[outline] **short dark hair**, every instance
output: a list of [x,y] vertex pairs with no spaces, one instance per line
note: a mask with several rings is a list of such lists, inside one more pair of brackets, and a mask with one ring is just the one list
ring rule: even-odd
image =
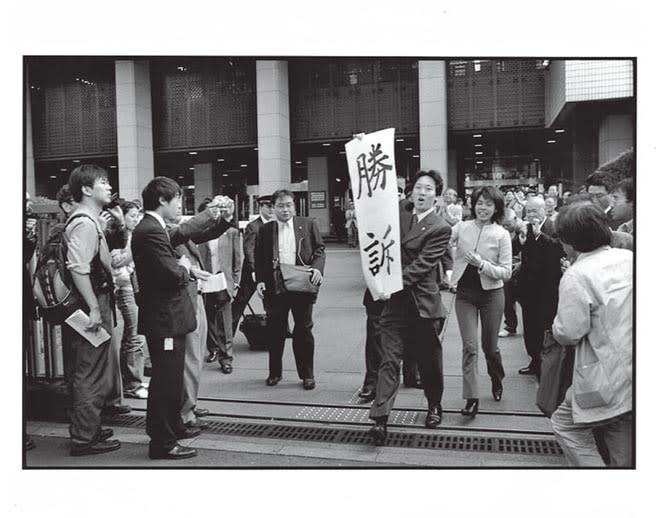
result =
[[98,178],[108,178],[106,170],[101,167],[94,164],[85,164],[77,167],[72,171],[69,177],[68,184],[73,199],[77,202],[82,201],[82,186],[92,187]]
[[578,203],[584,203],[588,202],[593,203],[593,199],[591,195],[586,192],[581,193],[573,194],[566,200],[566,205],[572,205]]
[[129,210],[134,209],[140,210],[140,207],[133,201],[126,201],[121,204],[121,209],[124,215],[125,214],[129,211]]
[[435,185],[436,195],[441,195],[443,187],[443,180],[439,172],[432,170],[425,171],[420,169],[414,176],[412,180],[411,185],[413,190],[417,181],[422,177],[429,177],[434,180]]
[[170,178],[162,176],[158,176],[151,180],[142,191],[142,195],[144,210],[156,210],[160,205],[159,199],[162,198],[167,202],[180,195],[182,191],[178,183]]
[[275,205],[278,199],[284,196],[288,196],[292,198],[292,200],[294,200],[294,196],[292,192],[286,189],[277,189],[271,196],[271,201],[272,205]]
[[610,244],[612,235],[607,215],[599,206],[593,203],[584,202],[568,204],[561,210],[556,221],[556,227],[558,236],[561,241],[572,246],[577,251],[583,253],[592,251],[602,246]]
[[624,193],[628,202],[634,202],[635,198],[634,186],[634,182],[633,178],[626,178],[621,181],[613,187],[613,191],[620,191]]
[[63,204],[66,203],[71,204],[74,202],[73,197],[68,184],[64,184],[58,191],[56,195],[56,199],[61,210],[63,211]]
[[609,173],[601,171],[595,171],[586,178],[585,183],[586,187],[589,189],[590,186],[595,186],[604,187],[608,193],[610,193],[615,182],[613,178]]
[[493,186],[483,186],[475,189],[471,196],[471,207],[474,208],[479,198],[482,197],[491,201],[494,203],[495,209],[491,219],[492,222],[500,224],[502,223],[504,219],[505,203],[504,196],[499,189]]

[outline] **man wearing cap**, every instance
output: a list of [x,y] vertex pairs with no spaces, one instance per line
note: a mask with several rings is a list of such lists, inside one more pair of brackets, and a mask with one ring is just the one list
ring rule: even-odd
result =
[[262,226],[273,218],[273,213],[270,195],[259,196],[257,200],[259,207],[259,216],[248,224],[245,229],[243,241],[243,251],[244,259],[241,276],[241,282],[237,293],[232,303],[232,320],[233,336],[236,331],[240,319],[246,306],[254,293],[256,288],[255,279],[255,261],[254,254],[256,242],[256,238],[259,230]]

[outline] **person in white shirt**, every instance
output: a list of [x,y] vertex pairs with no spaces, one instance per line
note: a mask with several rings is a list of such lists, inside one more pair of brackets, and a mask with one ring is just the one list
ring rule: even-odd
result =
[[633,252],[610,247],[611,233],[606,215],[599,207],[589,203],[569,205],[563,208],[557,221],[557,232],[569,257],[574,258],[574,262],[565,272],[560,283],[558,309],[552,328],[554,339],[562,345],[575,347],[575,359],[572,383],[562,403],[550,418],[553,430],[570,466],[603,467],[604,463],[596,445],[593,431],[608,449],[610,467],[634,467],[633,452],[632,377],[633,363]]

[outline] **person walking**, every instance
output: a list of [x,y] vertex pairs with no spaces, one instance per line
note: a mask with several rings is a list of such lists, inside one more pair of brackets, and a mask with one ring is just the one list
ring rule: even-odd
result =
[[478,346],[477,335],[479,317],[481,324],[481,343],[487,364],[487,371],[492,383],[492,394],[495,401],[501,401],[503,389],[502,381],[505,375],[500,352],[497,345],[499,328],[504,310],[504,281],[510,280],[512,253],[510,235],[500,224],[504,217],[504,197],[497,188],[486,186],[476,189],[472,194],[472,203],[475,219],[459,223],[453,229],[451,244],[456,247],[452,280],[457,286],[455,306],[462,342],[463,398],[467,401],[461,413],[466,416],[475,417],[479,409],[478,368]]

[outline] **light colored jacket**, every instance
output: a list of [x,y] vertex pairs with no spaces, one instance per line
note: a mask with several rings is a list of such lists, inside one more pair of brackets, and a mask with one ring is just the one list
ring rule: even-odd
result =
[[[580,254],[573,265],[566,270],[560,282],[558,311],[552,326],[553,336],[560,344],[577,346],[572,385],[570,388],[574,423],[591,423],[611,418],[632,410],[633,324],[633,252],[627,250],[602,247],[591,252]],[[601,371],[601,375],[595,378],[605,381],[600,387],[607,403],[583,409],[577,400],[577,391],[581,392],[585,382],[585,373],[593,370]]]
[[456,248],[451,282],[455,284],[463,274],[468,264],[464,258],[467,252],[474,251],[482,257],[483,263],[479,270],[481,285],[484,290],[490,290],[503,287],[504,282],[510,279],[512,271],[512,248],[510,234],[501,225],[494,223],[486,225],[479,229],[474,220],[467,220],[457,224],[452,228],[451,246]]

